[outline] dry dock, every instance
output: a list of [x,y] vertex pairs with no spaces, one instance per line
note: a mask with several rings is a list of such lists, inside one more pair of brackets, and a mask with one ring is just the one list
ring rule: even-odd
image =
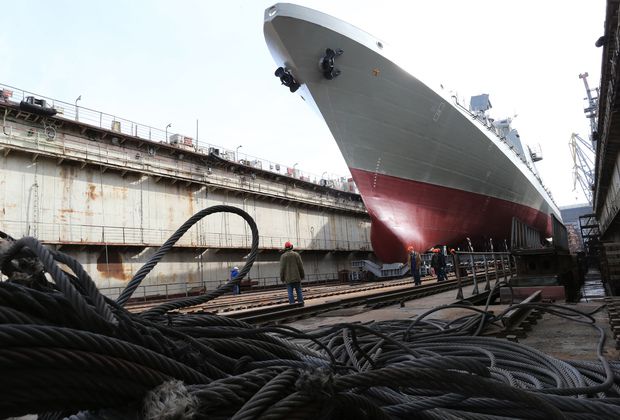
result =
[[[349,269],[351,260],[368,258],[372,251],[369,238],[370,222],[362,201],[348,180],[304,173],[297,168],[241,154],[236,150],[231,150],[101,112],[73,105],[1,84],[3,95],[0,103],[3,131],[0,135],[0,170],[3,176],[0,186],[0,231],[15,237],[32,235],[81,261],[102,292],[115,299],[133,274],[180,225],[201,209],[218,204],[227,204],[244,209],[257,221],[260,233],[260,255],[248,276],[256,285],[271,285],[277,283],[279,250],[290,240],[302,254],[309,282],[338,279],[338,271]],[[250,244],[249,230],[241,218],[223,213],[204,219],[179,240],[176,247],[139,288],[136,297],[166,297],[213,289],[228,280],[232,266],[243,266]],[[44,117],[20,109],[20,100],[32,95],[41,98],[60,112],[53,117]]]

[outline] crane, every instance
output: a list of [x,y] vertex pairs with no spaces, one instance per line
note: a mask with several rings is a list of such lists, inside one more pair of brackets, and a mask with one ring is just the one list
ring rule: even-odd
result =
[[590,121],[590,141],[596,141],[597,123],[598,102],[599,96],[599,87],[590,90],[587,78],[590,75],[586,72],[579,75],[579,78],[583,80],[586,91],[587,97],[583,100],[587,100],[588,104],[584,111],[585,115]]
[[571,151],[571,155],[573,160],[573,191],[575,191],[577,187],[578,182],[589,204],[592,205],[592,190],[594,183],[594,159],[595,151],[592,145],[592,143],[585,140],[576,133],[572,133],[569,143],[569,147]]

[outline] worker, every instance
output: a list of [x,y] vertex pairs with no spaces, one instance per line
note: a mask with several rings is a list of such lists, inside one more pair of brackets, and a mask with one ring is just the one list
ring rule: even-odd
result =
[[293,289],[295,290],[297,297],[297,301],[303,305],[304,301],[302,292],[301,283],[305,276],[303,264],[300,254],[293,250],[293,244],[288,241],[284,245],[284,252],[280,259],[280,280],[287,285],[288,298],[290,304],[294,304],[295,302],[293,294]]
[[413,246],[409,246],[407,250],[408,250],[408,264],[410,268],[410,271],[414,280],[414,285],[421,285],[421,264],[422,262],[419,253],[414,250]]
[[446,267],[446,261],[445,257],[439,248],[432,248],[433,255],[431,261],[431,265],[434,269],[437,275],[437,279],[439,283],[440,281],[447,280],[446,271],[445,273]]
[[[230,273],[230,277],[229,281],[233,281],[238,275],[239,274],[239,270],[237,266],[234,266],[231,271]],[[237,283],[233,285],[233,295],[237,295],[240,294],[240,285],[241,284]]]

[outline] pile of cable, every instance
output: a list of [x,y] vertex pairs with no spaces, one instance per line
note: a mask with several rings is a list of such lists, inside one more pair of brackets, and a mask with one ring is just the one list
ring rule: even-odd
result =
[[[412,418],[431,419],[570,418],[583,419],[620,418],[620,366],[603,358],[604,333],[599,342],[596,361],[571,362],[559,360],[522,345],[484,336],[498,321],[498,315],[471,307],[472,314],[449,321],[428,318],[440,307],[411,320],[341,324],[304,332],[284,325],[259,328],[231,318],[207,314],[182,314],[176,310],[209,301],[227,293],[248,273],[258,254],[258,228],[250,216],[239,208],[216,205],[197,213],[179,228],[134,276],[116,302],[102,296],[79,262],[30,238],[0,240],[0,270],[7,280],[0,283],[0,417],[38,414],[41,419],[202,419],[269,419]],[[245,265],[233,281],[203,295],[164,303],[141,314],[132,314],[123,307],[137,287],[186,231],[201,219],[216,212],[231,212],[245,219],[252,233],[252,245]],[[539,310],[595,326],[590,315],[541,304]]]

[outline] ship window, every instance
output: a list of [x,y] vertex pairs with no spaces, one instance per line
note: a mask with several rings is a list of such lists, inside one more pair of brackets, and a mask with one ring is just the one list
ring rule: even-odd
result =
[[383,48],[383,46],[382,42],[378,41],[377,42],[377,47],[381,49]]

